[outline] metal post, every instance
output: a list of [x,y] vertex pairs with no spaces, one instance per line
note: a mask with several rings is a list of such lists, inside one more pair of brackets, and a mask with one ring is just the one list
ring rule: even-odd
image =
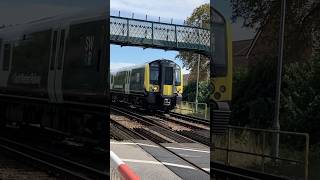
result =
[[227,157],[226,164],[226,165],[230,165],[229,150],[230,150],[231,138],[230,140],[231,135],[230,128],[228,128],[228,132],[227,145],[227,150],[226,154],[227,152],[226,157],[227,155],[226,159]]
[[129,42],[129,19],[127,19],[127,42]]
[[263,153],[262,160],[262,172],[266,171],[265,170],[265,131],[263,131],[263,135],[262,146],[262,155]]
[[[278,56],[277,75],[276,93],[275,106],[275,114],[273,124],[273,128],[274,130],[279,131],[280,130],[279,115],[280,102],[281,86],[282,65],[283,58],[283,54],[284,34],[285,24],[286,4],[286,0],[282,0],[281,7],[281,15],[280,30],[279,43]],[[279,134],[277,131],[276,133],[273,137],[274,137],[273,148],[273,156],[277,158],[279,157],[279,138],[280,140]]]
[[[196,90],[196,100],[195,98],[196,106],[196,114],[198,111],[198,91],[199,81],[200,65],[200,61],[201,57],[199,53],[198,55],[198,59],[197,70],[197,75]],[[202,26],[202,16],[200,19],[200,29]],[[199,37],[200,39],[200,35],[199,33]]]
[[175,36],[176,46],[178,49],[178,45],[177,34],[177,26],[175,26]]
[[151,36],[152,40],[152,45],[154,45],[154,24],[155,23],[151,22],[152,27],[151,28],[151,32],[152,30],[151,34],[152,38]]
[[309,167],[309,135],[306,135],[306,142],[305,157],[305,180],[308,180],[309,172],[308,173]]

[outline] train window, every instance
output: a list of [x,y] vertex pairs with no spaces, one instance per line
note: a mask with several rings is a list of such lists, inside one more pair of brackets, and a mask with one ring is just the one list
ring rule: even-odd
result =
[[58,69],[61,69],[62,68],[62,64],[64,56],[63,57],[64,52],[65,40],[65,32],[64,28],[61,32],[60,41],[59,53],[58,58]]
[[2,66],[4,71],[8,71],[9,69],[10,60],[11,56],[11,45],[9,44],[5,44],[4,47],[4,51],[3,62],[3,66]]
[[137,73],[136,76],[136,82],[139,83],[140,81],[140,73]]
[[176,86],[180,86],[181,84],[181,70],[180,69],[176,69],[175,72],[175,84]]
[[56,50],[57,36],[57,31],[54,31],[53,40],[52,47],[52,51],[50,61],[51,62],[50,66],[50,70],[53,70],[54,68],[55,58]]
[[173,83],[173,67],[165,67],[165,79],[164,77],[165,81],[164,84],[168,85],[172,85]]
[[150,83],[153,84],[159,84],[159,68],[157,67],[151,67],[150,70]]
[[228,56],[227,55],[227,33],[226,22],[221,13],[220,13],[212,8],[212,12],[213,24],[212,22],[211,27],[213,30],[211,36],[212,40],[211,41],[211,53],[213,53],[212,58],[210,65],[210,72],[211,74],[212,72],[215,77],[221,77],[226,75],[227,73],[227,65],[228,67],[227,60]]

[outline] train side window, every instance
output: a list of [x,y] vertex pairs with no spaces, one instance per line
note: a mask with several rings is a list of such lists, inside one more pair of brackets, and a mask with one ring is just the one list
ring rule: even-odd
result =
[[4,45],[4,49],[3,53],[4,51],[3,60],[3,66],[2,66],[4,71],[8,71],[9,70],[9,66],[11,57],[11,46],[10,44],[6,44]]
[[64,28],[61,32],[60,41],[59,51],[58,60],[58,69],[60,70],[62,68],[62,64],[64,56],[65,39],[65,30]]
[[54,31],[52,46],[52,51],[50,59],[51,64],[50,65],[50,70],[53,70],[54,68],[55,58],[56,50],[57,36],[57,31]]

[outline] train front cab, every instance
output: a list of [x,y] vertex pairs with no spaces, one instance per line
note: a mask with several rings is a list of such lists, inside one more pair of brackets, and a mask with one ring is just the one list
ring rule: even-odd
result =
[[232,44],[230,24],[226,20],[218,11],[211,7],[211,16],[213,16],[211,24],[211,29],[214,31],[211,31],[211,52],[210,73],[211,83],[213,88],[213,92],[210,98],[210,115],[213,122],[211,127],[214,134],[225,133],[226,127],[229,123],[230,115],[231,113],[230,108],[230,104],[232,97]]
[[163,110],[168,111],[174,108],[177,102],[181,101],[182,95],[181,97],[182,91],[182,79],[181,68],[177,64],[172,61],[168,60],[158,60],[150,63],[146,64],[145,73],[146,74],[145,81],[145,87],[148,94],[147,99],[148,104],[150,109],[154,109],[154,108]]

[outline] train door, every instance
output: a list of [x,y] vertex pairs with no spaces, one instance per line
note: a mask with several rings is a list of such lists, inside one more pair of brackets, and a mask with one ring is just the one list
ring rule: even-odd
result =
[[127,71],[126,71],[125,86],[125,94],[129,94],[130,92],[129,93],[130,89],[130,81],[131,71],[129,70]]
[[48,75],[48,89],[49,101],[52,102],[62,102],[63,100],[62,87],[62,80],[63,66],[65,51],[65,46],[68,29],[68,25],[62,25],[64,26],[59,26],[55,27],[52,31],[51,46],[50,59]]
[[12,54],[12,43],[11,43],[8,41],[2,41],[1,39],[0,46],[0,87],[7,87],[7,83],[11,68]]
[[63,102],[62,82],[63,72],[63,67],[65,54],[67,35],[68,37],[68,25],[64,25],[60,27],[59,34],[60,32],[58,47],[57,55],[56,60],[55,80],[54,82],[56,99],[57,99],[57,102]]

